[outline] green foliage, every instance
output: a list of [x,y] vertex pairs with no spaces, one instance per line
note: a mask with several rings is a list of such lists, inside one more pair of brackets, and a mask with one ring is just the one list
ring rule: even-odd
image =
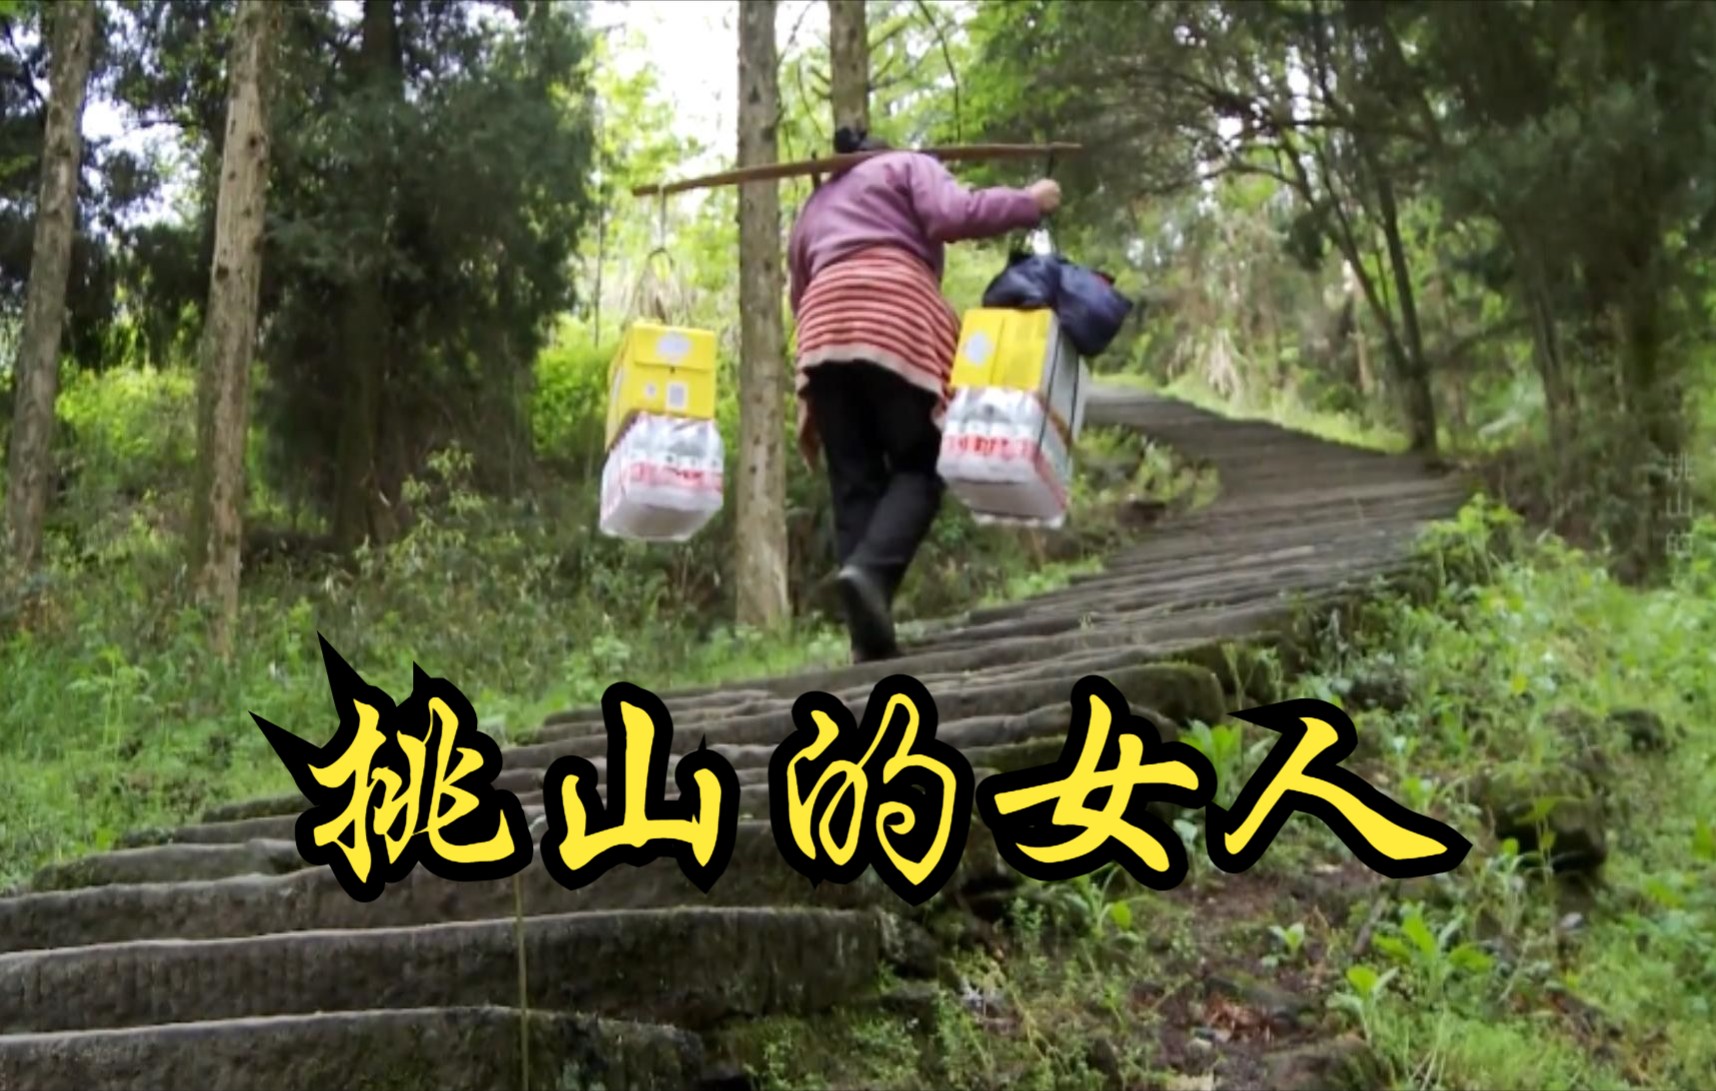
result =
[[1512,472],[1508,496],[1580,540],[1612,543],[1630,573],[1650,570],[1674,529],[1672,490],[1651,467],[1690,447],[1684,395],[1710,386],[1706,279],[1712,190],[1703,174],[1713,129],[1666,118],[1711,116],[1702,58],[1716,35],[1716,17],[1707,5],[1225,3],[1188,1],[1135,8],[1094,2],[983,4],[967,27],[983,69],[965,100],[988,139],[1076,139],[1093,151],[1068,161],[1061,175],[1071,195],[1055,226],[1078,258],[1114,263],[1150,302],[1115,355],[1162,382],[1192,381],[1244,410],[1285,402],[1353,416],[1361,427],[1392,426],[1391,401],[1416,439],[1434,416],[1453,445],[1470,449],[1546,433],[1546,452],[1531,473]]
[[[898,147],[960,142],[970,135],[966,113],[972,82],[983,77],[974,62],[968,26],[960,12],[949,5],[916,3],[912,0],[872,0],[867,6],[871,75],[870,132]],[[783,102],[782,159],[832,156],[833,131],[827,74],[829,61],[827,41],[813,39],[802,18],[784,34],[780,80]],[[791,187],[801,195],[808,192],[808,183]]]
[[[1209,1060],[1186,1039],[1215,1038],[1229,1066],[1263,1066],[1354,1029],[1366,1043],[1366,1074],[1343,1086],[1532,1088],[1706,1086],[1716,1070],[1706,1028],[1714,977],[1716,843],[1702,805],[1712,787],[1716,690],[1706,634],[1715,620],[1716,520],[1701,523],[1669,586],[1648,592],[1622,587],[1592,558],[1553,540],[1521,541],[1516,518],[1480,500],[1426,541],[1448,577],[1430,599],[1381,598],[1292,686],[1339,700],[1358,677],[1386,672],[1407,682],[1403,706],[1350,705],[1362,742],[1350,766],[1397,799],[1449,822],[1476,842],[1470,860],[1452,875],[1406,883],[1368,882],[1338,864],[1347,851],[1315,820],[1291,818],[1261,866],[1231,879],[1195,866],[1187,887],[1163,896],[1116,880],[1112,864],[1074,882],[1029,887],[1004,926],[947,962],[941,983],[905,1016],[854,1008],[812,1021],[776,1021],[739,1049],[769,1086],[822,1086],[839,1076],[871,1086],[1197,1087]],[[1611,852],[1603,885],[1582,889],[1550,877],[1514,843],[1490,837],[1471,785],[1501,769],[1542,773],[1596,760],[1606,769]],[[1273,735],[1193,724],[1192,743],[1243,773],[1254,767]],[[1674,754],[1639,748],[1603,717],[1627,708],[1651,710],[1669,723]],[[1568,734],[1578,712],[1603,727],[1589,734]],[[1295,1085],[1336,1086],[1322,1070]],[[868,1040],[891,1047],[861,1048],[851,1035],[863,1026]],[[1202,832],[1192,815],[1181,834]]]
[[[516,481],[531,445],[525,407],[532,364],[554,321],[574,303],[572,260],[593,202],[587,186],[595,154],[588,86],[590,45],[581,4],[367,5],[368,24],[321,0],[290,8],[273,80],[270,196],[261,306],[265,373],[256,398],[269,484],[315,514],[326,514],[334,495],[362,475],[390,502],[432,449],[457,441],[472,449],[486,487]],[[103,169],[104,190],[134,205],[155,195],[163,179],[176,173],[183,206],[150,223],[125,223],[110,239],[118,249],[125,312],[107,338],[107,359],[133,352],[164,368],[187,354],[208,282],[214,199],[225,116],[230,0],[197,6],[126,0],[111,64],[111,93],[125,120],[173,126],[172,139],[144,165],[128,160]],[[338,464],[339,434],[353,405],[352,376],[370,370],[379,376],[372,465]],[[68,328],[98,330],[74,311]],[[369,305],[363,286],[380,293]]]
[[[1347,1004],[1410,1086],[1664,1085],[1707,1082],[1716,1058],[1690,1028],[1707,1017],[1710,964],[1705,951],[1716,902],[1684,896],[1687,875],[1710,866],[1697,852],[1712,740],[1703,728],[1673,738],[1684,751],[1668,760],[1636,746],[1614,720],[1598,734],[1569,733],[1581,719],[1641,705],[1670,724],[1704,724],[1716,702],[1706,642],[1699,636],[1716,619],[1704,584],[1711,564],[1710,524],[1703,523],[1668,587],[1648,594],[1624,590],[1587,556],[1550,540],[1526,549],[1513,535],[1510,518],[1476,506],[1431,547],[1450,557],[1448,583],[1431,603],[1380,606],[1331,671],[1345,677],[1380,668],[1409,671],[1417,697],[1406,709],[1361,713],[1361,735],[1410,758],[1411,778],[1450,786],[1452,794],[1433,796],[1463,828],[1478,829],[1483,815],[1459,799],[1475,776],[1544,777],[1572,762],[1598,771],[1611,829],[1607,886],[1576,914],[1511,842],[1482,842],[1462,872],[1425,888],[1430,900],[1402,904],[1394,923],[1376,929],[1371,963],[1349,966]],[[1400,791],[1410,779],[1403,770],[1385,778]]]
[[[363,425],[376,432],[378,486],[389,497],[429,450],[453,441],[470,447],[490,488],[517,478],[529,449],[525,408],[530,368],[554,318],[574,302],[570,261],[591,206],[586,186],[592,155],[591,120],[582,100],[587,36],[577,9],[543,4],[516,21],[501,4],[472,19],[462,7],[400,7],[397,25],[404,67],[377,77],[361,48],[303,55],[285,75],[303,110],[322,109],[282,137],[271,205],[274,248],[267,258],[278,288],[264,349],[271,373],[258,409],[269,429],[274,479],[312,484],[310,499],[325,503],[331,494],[325,482],[372,470],[334,462],[352,390],[348,377],[373,351],[383,353],[378,419]],[[365,280],[381,285],[384,313],[339,312]],[[349,88],[322,104],[325,87]],[[448,203],[440,193],[465,193],[468,198]],[[341,324],[330,331],[330,307]]]
[[117,494],[135,496],[178,480],[194,457],[195,443],[191,417],[186,411],[195,401],[191,376],[184,371],[124,368],[102,376],[82,371],[71,374],[57,402],[58,416],[67,433],[65,469],[91,498],[109,503]]
[[599,473],[605,437],[609,369],[618,341],[595,344],[582,323],[567,321],[561,324],[553,341],[539,354],[535,367],[535,391],[530,403],[532,437],[538,454],[553,460],[577,460],[587,479]]
[[[80,167],[104,183],[85,194],[76,211],[70,270],[66,287],[66,320],[62,343],[66,352],[87,368],[108,366],[123,358],[131,335],[132,320],[123,313],[127,263],[125,224],[156,193],[161,180],[153,163],[133,151],[114,147],[110,139],[84,139]],[[36,208],[41,180],[41,150],[50,59],[42,4],[11,2],[0,13],[0,68],[9,74],[0,87],[0,324],[9,327],[21,319],[33,258]],[[111,19],[104,16],[91,74],[92,94],[139,48],[133,36],[114,32]],[[8,386],[15,352],[9,331],[4,352],[0,352],[0,390]]]

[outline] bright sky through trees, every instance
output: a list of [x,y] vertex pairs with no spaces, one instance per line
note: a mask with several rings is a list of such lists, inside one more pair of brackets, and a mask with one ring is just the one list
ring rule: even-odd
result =
[[[735,113],[736,0],[596,0],[591,16],[595,27],[634,32],[645,44],[644,51],[621,50],[618,61],[628,74],[646,63],[654,66],[663,96],[675,105],[675,128],[681,133],[698,136],[710,151],[680,167],[683,174],[717,169],[733,160],[736,149]],[[165,125],[141,130],[111,99],[97,91],[90,97],[82,127],[88,139],[117,141],[121,146],[139,151],[153,145],[170,157],[175,135]],[[782,6],[778,30],[783,46],[796,27],[799,41],[812,41],[826,34],[826,13],[821,0],[795,0]],[[164,217],[181,187],[175,185],[144,213],[145,220]],[[362,12],[358,0],[337,0],[334,7],[345,18],[356,22]]]

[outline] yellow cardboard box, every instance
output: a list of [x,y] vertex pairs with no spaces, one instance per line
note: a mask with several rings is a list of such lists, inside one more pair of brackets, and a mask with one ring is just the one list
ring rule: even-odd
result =
[[712,331],[637,322],[626,332],[611,363],[606,445],[610,449],[635,414],[643,412],[699,419],[714,419],[716,404],[716,337]]
[[1032,391],[1041,396],[1057,426],[1064,431],[1069,441],[1076,439],[1082,427],[1084,405],[1089,387],[1088,367],[1062,333],[1054,312],[1048,309],[1028,310],[977,308],[965,313],[951,381],[952,387],[991,386]]

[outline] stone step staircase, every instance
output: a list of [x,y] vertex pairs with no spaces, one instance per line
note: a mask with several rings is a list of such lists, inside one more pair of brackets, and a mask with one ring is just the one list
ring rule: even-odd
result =
[[[326,869],[307,869],[290,838],[304,799],[288,795],[215,808],[184,829],[134,833],[121,848],[46,868],[25,891],[0,900],[0,1091],[59,1088],[517,1088],[695,1088],[720,1074],[722,1059],[707,1054],[704,1032],[742,1018],[819,1011],[867,995],[885,964],[905,974],[930,972],[935,951],[919,919],[869,873],[851,886],[812,885],[781,860],[768,827],[767,763],[798,694],[824,689],[860,714],[874,682],[899,671],[921,678],[937,701],[940,738],[958,745],[982,775],[1053,759],[1065,738],[1071,685],[1084,674],[1101,673],[1168,734],[1191,720],[1214,721],[1239,704],[1277,699],[1248,649],[1292,646],[1295,626],[1410,568],[1409,545],[1426,522],[1455,514],[1470,490],[1418,460],[1342,446],[1264,423],[1230,420],[1170,399],[1097,387],[1087,420],[1136,429],[1220,474],[1221,496],[1204,510],[1151,527],[1104,568],[1060,590],[936,625],[902,660],[660,694],[673,717],[676,753],[706,743],[732,760],[742,784],[741,822],[732,862],[706,897],[669,861],[616,869],[579,892],[558,887],[537,860],[514,881],[449,884],[420,868],[369,905],[351,900]],[[599,709],[555,715],[529,745],[509,748],[499,786],[519,792],[534,819],[546,766],[562,754],[585,755],[602,771],[608,744]],[[1006,889],[1011,877],[975,815],[964,858],[936,911]]]

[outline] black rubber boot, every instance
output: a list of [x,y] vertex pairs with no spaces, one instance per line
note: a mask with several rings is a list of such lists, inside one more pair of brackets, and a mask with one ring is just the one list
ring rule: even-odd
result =
[[875,575],[857,566],[849,565],[841,569],[836,579],[837,585],[848,620],[855,661],[866,662],[894,658],[898,652],[886,589]]

